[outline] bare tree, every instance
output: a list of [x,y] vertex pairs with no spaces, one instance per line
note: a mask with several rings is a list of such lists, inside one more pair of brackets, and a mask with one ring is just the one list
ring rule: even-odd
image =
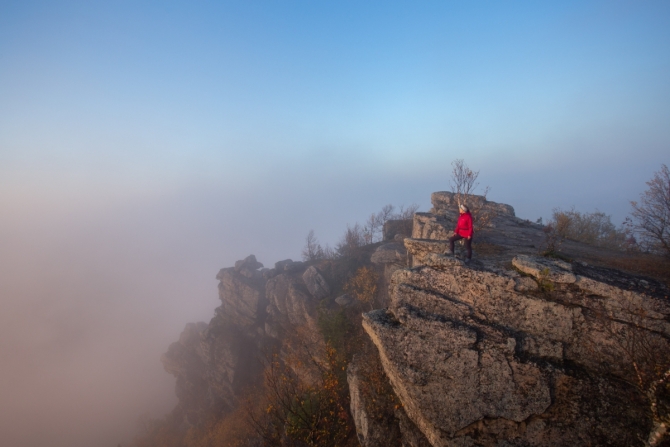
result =
[[[459,205],[463,203],[459,199],[466,199],[463,196],[474,194],[474,192],[479,185],[477,181],[479,175],[479,171],[473,171],[466,165],[463,159],[457,159],[452,162],[452,174],[449,182],[453,193],[457,194],[457,198]],[[488,191],[488,186],[485,190]]]
[[473,217],[473,223],[476,230],[489,227],[497,212],[490,207],[486,207],[486,197],[490,189],[487,185],[480,196],[484,200],[474,200],[474,194],[479,185],[478,179],[479,171],[474,171],[467,166],[463,159],[458,159],[452,162],[452,171],[449,183],[458,205],[467,205]]
[[419,207],[419,204],[414,203],[406,207],[403,205],[401,205],[399,211],[393,215],[393,219],[406,220],[412,220],[415,214]]
[[661,170],[655,173],[652,179],[646,183],[649,187],[640,197],[640,201],[631,201],[632,211],[627,223],[637,236],[640,243],[643,247],[651,251],[665,254],[670,258],[670,169],[663,163]]
[[[645,323],[649,318],[647,310],[628,301],[621,309],[628,317],[615,322],[615,317],[611,310],[606,309],[603,303],[597,303],[595,310],[597,315],[602,318],[602,328],[614,343],[617,357],[621,362],[622,369],[619,373],[624,380],[635,387],[648,406],[652,423],[652,427],[646,440],[643,440],[645,446],[654,447],[665,445],[664,441],[669,437],[670,417],[668,397],[670,390],[670,345],[668,341],[663,335],[647,329]],[[628,324],[621,320],[629,320]]]
[[357,222],[354,226],[347,225],[347,229],[339,242],[336,244],[335,249],[338,254],[342,256],[347,256],[352,254],[356,248],[361,247],[365,244],[365,239],[364,230]]
[[371,214],[362,229],[364,241],[367,244],[378,242],[383,239],[384,225],[390,220],[405,220],[409,221],[407,227],[409,227],[402,230],[411,234],[411,227],[414,214],[420,206],[417,204],[412,204],[406,207],[403,204],[396,213],[395,208],[392,204],[387,204],[377,213]]
[[401,221],[400,226],[396,226],[395,230],[404,235],[409,236],[412,234],[413,219],[414,215],[419,208],[418,204],[414,203],[406,207],[403,205],[401,205],[399,211],[393,214],[392,219]]
[[394,219],[403,219],[407,218],[406,215],[411,209],[411,215],[418,207],[418,205],[412,205],[405,210],[405,208],[401,206],[400,211],[396,214],[395,207],[391,204],[387,204],[377,213],[373,213],[366,222],[363,228],[365,243],[368,244],[378,242],[383,239],[383,228],[387,221]]
[[372,213],[369,217],[365,224],[363,228],[363,233],[364,239],[366,244],[370,244],[378,241],[378,234],[381,232],[380,227],[380,220],[378,214]]
[[328,244],[326,244],[326,245],[323,249],[323,255],[324,259],[328,259],[330,260],[337,259],[339,255],[337,251]]
[[313,230],[310,230],[306,238],[306,244],[302,251],[302,256],[304,261],[311,261],[321,259],[325,257],[324,251],[315,235]]
[[395,207],[391,204],[386,204],[377,215],[379,219],[382,226],[385,223],[389,220],[392,219],[395,213]]
[[[387,204],[377,213],[372,213],[362,226],[358,223],[352,226],[348,225],[346,231],[340,240],[335,246],[334,250],[327,246],[321,249],[321,254],[320,258],[334,258],[338,256],[345,256],[351,254],[353,249],[369,244],[375,243],[381,241],[383,237],[384,225],[390,220],[408,220],[407,226],[408,230],[402,230],[411,233],[411,228],[413,216],[420,205],[412,204],[406,207],[402,205],[397,213],[393,205]],[[307,246],[303,252],[303,258],[305,255]]]

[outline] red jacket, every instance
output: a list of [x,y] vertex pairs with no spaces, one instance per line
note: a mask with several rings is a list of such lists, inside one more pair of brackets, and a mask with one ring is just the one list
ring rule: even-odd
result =
[[459,217],[455,231],[456,234],[461,236],[465,238],[472,237],[473,233],[473,220],[470,212],[468,211],[459,216]]

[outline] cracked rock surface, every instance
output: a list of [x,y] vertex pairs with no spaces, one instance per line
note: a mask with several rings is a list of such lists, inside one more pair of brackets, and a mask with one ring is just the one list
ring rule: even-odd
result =
[[[635,381],[636,369],[651,371],[667,362],[660,353],[670,353],[670,308],[664,286],[618,272],[536,255],[541,230],[514,217],[513,208],[496,203],[502,214],[494,223],[498,227],[487,234],[488,241],[500,241],[501,253],[469,264],[444,254],[450,225],[448,208],[451,198],[448,193],[433,194],[434,211],[442,214],[416,213],[412,238],[403,240],[414,267],[396,270],[390,279],[390,307],[363,314],[363,326],[378,350],[382,365],[407,417],[434,447],[451,446],[643,445],[652,427],[648,402]],[[646,349],[650,355],[641,356],[639,351]]]
[[[587,442],[597,445],[627,445],[632,436],[643,436],[650,426],[643,407],[634,408],[617,401],[624,395],[632,395],[631,386],[624,382],[627,373],[625,366],[615,367],[626,354],[608,332],[642,331],[651,340],[667,347],[667,321],[663,320],[660,305],[647,307],[644,320],[634,320],[635,310],[623,308],[622,303],[635,303],[635,297],[630,294],[593,297],[591,288],[582,290],[572,283],[562,285],[566,288],[550,296],[520,292],[514,279],[490,271],[470,269],[458,260],[443,257],[433,265],[395,271],[392,279],[390,307],[364,314],[363,326],[377,348],[386,373],[408,416],[434,446],[485,445],[476,442],[487,436],[498,440],[502,437],[514,445],[564,445]],[[602,322],[593,312],[604,301],[619,317]],[[627,414],[621,420],[617,417],[620,410]],[[604,370],[614,377],[604,378]],[[569,407],[573,413],[563,413]]]

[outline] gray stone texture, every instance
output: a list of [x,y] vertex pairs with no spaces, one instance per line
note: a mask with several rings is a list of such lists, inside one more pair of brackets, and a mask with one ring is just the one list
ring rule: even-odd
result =
[[407,251],[403,244],[398,242],[389,242],[379,246],[371,256],[371,262],[378,264],[386,264],[393,263],[406,264]]
[[[452,193],[434,193],[433,212],[415,214],[413,237],[403,240],[412,260],[412,269],[396,269],[390,281],[390,306],[363,315],[363,326],[377,348],[382,365],[408,419],[432,446],[490,445],[531,446],[560,445],[642,445],[652,426],[645,405],[631,405],[626,396],[636,395],[630,340],[642,340],[656,352],[670,352],[670,308],[662,285],[579,263],[537,256],[543,237],[541,226],[516,218],[512,207],[492,203],[499,213],[491,230],[477,235],[482,243],[494,246],[495,251],[478,259],[468,264],[445,254],[448,247],[447,238],[455,221]],[[574,250],[589,250],[573,243]],[[644,292],[655,289],[657,296]]]
[[329,285],[317,269],[316,267],[310,266],[305,271],[302,276],[307,288],[314,298],[320,300],[329,296],[331,290]]

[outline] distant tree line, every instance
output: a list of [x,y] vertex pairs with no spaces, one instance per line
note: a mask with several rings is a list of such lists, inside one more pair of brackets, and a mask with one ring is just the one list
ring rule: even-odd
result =
[[611,221],[611,216],[597,210],[591,213],[582,213],[573,208],[569,210],[563,210],[559,208],[554,208],[552,218],[549,223],[550,230],[555,231],[561,239],[568,239],[606,248],[615,249],[624,249],[629,248],[634,242],[631,238],[630,234],[624,226],[617,228]]
[[340,239],[332,249],[329,245],[322,246],[315,235],[314,231],[310,230],[306,238],[306,243],[301,253],[304,261],[313,261],[323,259],[335,259],[339,257],[350,255],[354,250],[360,247],[381,241],[383,237],[383,229],[385,224],[391,220],[411,220],[419,207],[416,203],[406,207],[401,205],[397,210],[392,204],[386,204],[379,212],[371,214],[363,225],[356,223],[353,226],[349,225]]
[[611,221],[611,216],[597,210],[591,213],[581,213],[573,208],[566,210],[555,208],[551,218],[544,230],[547,236],[544,251],[546,253],[558,251],[563,240],[568,239],[615,250],[632,250],[664,255],[670,258],[670,170],[663,164],[660,171],[655,172],[651,180],[647,182],[648,189],[641,194],[639,201],[631,201],[632,212],[618,229]]

